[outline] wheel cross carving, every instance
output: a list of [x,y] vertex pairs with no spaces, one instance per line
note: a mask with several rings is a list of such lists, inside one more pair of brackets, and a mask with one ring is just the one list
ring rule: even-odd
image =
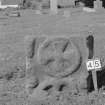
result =
[[48,68],[45,71],[47,74],[55,77],[63,77],[68,75],[74,72],[80,63],[80,53],[78,49],[73,43],[74,42],[70,41],[70,39],[62,37],[59,37],[55,38],[51,38],[45,41],[44,42],[40,47],[38,53],[38,60],[40,64],[45,66]]

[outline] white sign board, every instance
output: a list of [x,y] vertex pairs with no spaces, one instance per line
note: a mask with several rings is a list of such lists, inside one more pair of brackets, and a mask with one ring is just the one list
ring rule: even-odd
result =
[[92,70],[96,70],[96,71],[101,69],[102,68],[100,59],[92,59],[90,61],[89,59],[86,63],[86,66],[88,71]]

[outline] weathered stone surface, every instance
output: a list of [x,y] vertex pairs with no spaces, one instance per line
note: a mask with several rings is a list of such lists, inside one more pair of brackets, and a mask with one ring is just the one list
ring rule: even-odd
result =
[[86,93],[87,92],[85,88],[83,90],[83,86],[82,89],[78,84],[80,83],[79,80],[81,81],[81,80],[86,82],[86,78],[82,78],[82,76],[81,74],[81,79],[77,80],[69,77],[68,78],[60,79],[52,79],[54,78],[46,80],[41,83],[40,84],[33,92],[34,93],[30,96],[29,101],[30,99],[30,104],[28,105],[34,105],[34,102],[37,105],[37,104],[42,103],[46,105],[48,103],[52,105],[52,104],[57,105],[61,104],[59,103],[65,104],[63,103],[67,104],[68,104],[68,103],[73,101],[74,102],[72,99],[73,97],[82,96],[83,94],[83,97]]
[[[65,37],[46,37],[42,40],[37,39],[37,37],[32,37],[31,40],[29,40],[29,44],[26,40],[28,46],[26,51],[30,52],[28,53],[26,53],[29,60],[30,58],[31,62],[31,69],[27,69],[28,73],[27,71],[26,88],[26,90],[29,96],[30,96],[29,99],[31,103],[31,104],[36,102],[38,101],[42,101],[49,100],[50,104],[52,102],[56,103],[63,102],[61,101],[65,98],[61,98],[66,92],[70,92],[70,94],[78,94],[76,95],[87,93],[87,81],[88,73],[85,66],[85,60],[87,59],[88,55],[88,50],[86,47],[86,39],[84,42],[83,38],[77,37]],[[61,67],[55,63],[56,66],[51,66],[49,70],[49,71],[53,69],[54,70],[58,73],[52,72],[46,73],[48,72],[47,60],[53,56],[55,57],[54,60],[61,58],[59,57],[63,57],[67,59],[71,58],[75,60],[78,54],[79,54],[79,58],[78,59],[80,60],[81,57],[81,61],[77,61],[80,63],[80,64],[76,70],[70,75],[68,76],[64,76],[68,74],[63,74],[63,76],[60,74],[59,76],[59,71],[61,74],[63,70],[62,69],[63,67],[64,71],[67,67],[70,68],[70,65],[62,67],[62,65],[60,65]],[[33,46],[33,41],[35,41],[35,39],[37,40],[34,46],[36,50],[32,50],[35,49],[31,46]],[[32,51],[34,52],[34,57],[28,56],[32,54],[31,50]],[[58,64],[59,63],[58,61],[60,60],[57,60]],[[51,73],[53,73],[53,77]],[[84,51],[81,50],[84,49]],[[61,73],[60,70],[62,70]],[[36,47],[37,44],[37,49]],[[75,56],[72,55],[74,54]],[[71,53],[71,57],[70,55]],[[59,77],[61,78],[58,78]],[[37,80],[39,81],[36,81]]]
[[[85,63],[88,58],[89,52],[86,43],[86,38],[82,37],[68,37],[70,36],[64,37],[65,36],[57,37],[51,37],[47,36],[43,38],[39,37],[35,37],[33,36],[29,38],[27,36],[26,46],[26,58],[29,60],[31,68],[27,69],[25,87],[28,97],[28,105],[42,105],[40,104],[48,105],[59,105],[59,104],[63,105],[68,103],[79,104],[77,103],[81,100],[79,98],[82,97],[81,101],[82,101],[87,97],[85,97],[88,91],[87,86],[88,71],[86,69]],[[72,64],[74,64],[75,65],[74,68],[71,74],[67,71],[64,75],[64,73],[66,70],[71,70],[70,68]],[[67,60],[71,64],[66,64],[59,61],[63,59],[65,61],[66,58]],[[77,101],[76,99],[77,99],[78,95],[79,97]],[[77,65],[74,63],[77,62]],[[70,59],[71,60],[73,61],[70,62]]]
[[38,37],[30,36],[32,37],[28,36],[26,37],[25,38],[25,42],[24,40],[25,45],[26,59],[26,74],[29,74],[27,75],[31,74],[31,71],[29,70],[32,70],[32,66],[35,66],[37,63],[37,51],[40,45],[45,39],[44,35],[43,37]]
[[25,83],[26,87],[26,91],[29,95],[33,93],[33,90],[37,88],[39,84],[39,81],[37,77],[36,76],[32,76],[32,77],[26,79],[26,85]]
[[66,38],[62,37],[58,37],[58,38],[47,39],[49,40],[47,42],[46,40],[40,48],[38,54],[39,63],[43,65],[47,66],[47,68],[45,72],[55,77],[61,77],[66,76],[70,74],[75,71],[75,70],[81,61],[80,62],[81,58],[80,54],[79,52],[75,45],[69,40]]

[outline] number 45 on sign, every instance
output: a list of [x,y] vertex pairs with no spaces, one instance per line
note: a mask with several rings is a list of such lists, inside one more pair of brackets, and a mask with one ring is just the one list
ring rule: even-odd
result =
[[97,70],[101,70],[101,68],[102,68],[100,59],[90,59],[92,60],[88,60],[86,63],[87,69],[88,71],[92,70],[96,70],[97,72]]

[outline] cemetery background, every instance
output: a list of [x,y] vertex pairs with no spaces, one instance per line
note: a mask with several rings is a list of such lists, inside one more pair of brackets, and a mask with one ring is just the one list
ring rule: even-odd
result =
[[[15,4],[18,4],[22,2],[24,0],[1,0],[2,2],[2,4],[13,4],[11,5]],[[74,0],[58,0],[58,4],[63,5],[69,5],[74,3]],[[36,2],[41,2],[48,3],[50,1],[48,0],[25,0],[27,1],[35,3]]]
[[[42,15],[35,14],[35,11],[30,9],[22,10],[17,10],[21,13],[21,17],[8,17],[4,15],[4,11],[0,11],[0,68],[1,66],[0,73],[0,105],[6,104],[9,105],[27,105],[27,95],[24,90],[25,88],[24,82],[25,80],[25,46],[24,41],[25,37],[30,36],[34,36],[32,35],[39,36],[45,35],[48,36],[56,36],[56,35],[60,36],[64,35],[72,37],[76,37],[80,36],[84,38],[89,35],[89,32],[93,33],[93,34],[95,38],[95,56],[100,58],[101,57],[103,61],[103,66],[105,63],[104,59],[105,57],[105,35],[104,37],[105,29],[105,11],[104,9],[100,10],[95,13],[87,13],[82,11],[81,7],[79,8],[66,8],[60,9],[57,15],[42,14]],[[67,89],[67,90],[64,95],[64,100],[60,102],[64,104],[63,102],[68,105],[68,103],[71,105],[75,104],[78,105],[99,105],[103,104],[104,105],[105,101],[104,87],[100,89],[99,94],[95,93],[94,91],[89,94],[90,95],[80,93],[82,94],[77,95],[72,95],[72,94],[75,90],[71,91]],[[46,105],[48,104],[46,100],[42,101],[37,101],[31,100],[31,105],[41,105],[42,103]],[[63,15],[63,10],[69,10],[71,14],[69,18],[65,18]],[[81,79],[79,78],[84,76],[77,75],[77,79],[78,77],[82,82],[83,78]],[[56,99],[53,100],[57,103]],[[60,104],[60,103],[59,101],[58,105]],[[43,75],[38,74],[42,76]],[[104,85],[104,80],[103,83]],[[73,88],[75,87],[70,87]],[[65,94],[68,93],[70,94]]]

